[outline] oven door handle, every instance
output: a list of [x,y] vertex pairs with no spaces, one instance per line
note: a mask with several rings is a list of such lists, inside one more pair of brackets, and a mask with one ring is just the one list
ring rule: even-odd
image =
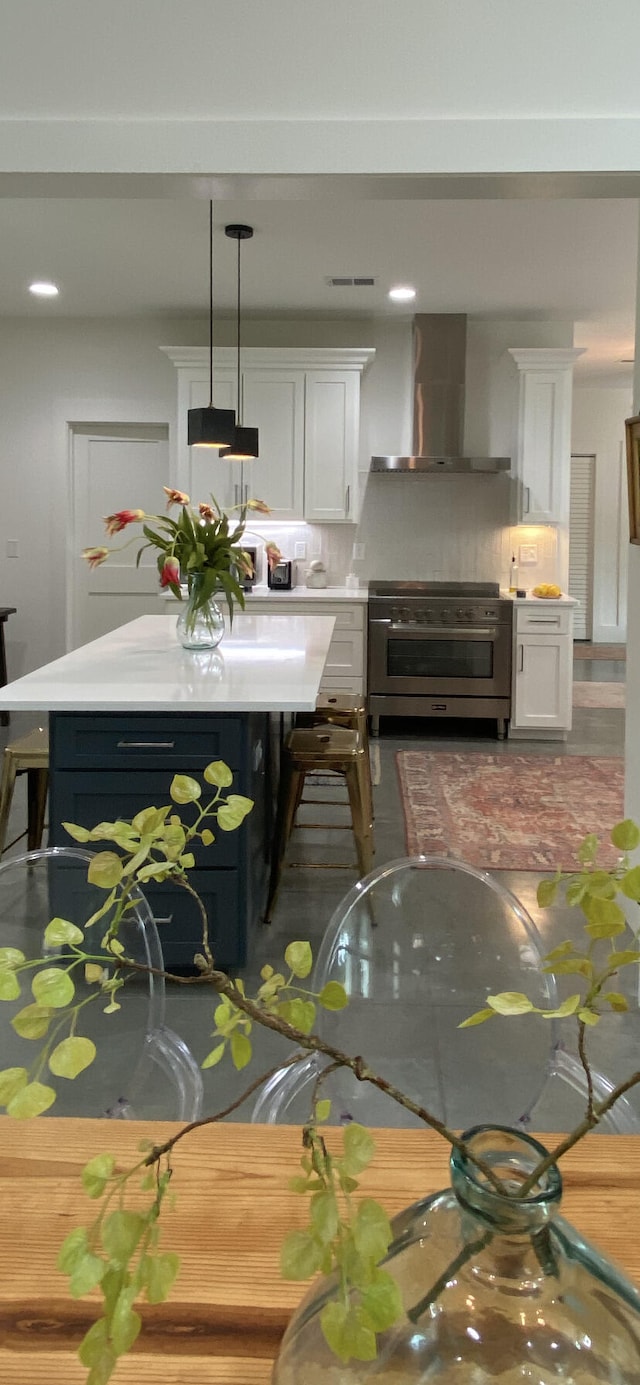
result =
[[487,637],[496,638],[499,629],[504,627],[460,627],[429,626],[417,623],[389,624],[389,633],[410,635],[416,634],[426,639],[431,639],[440,636],[464,638],[475,637]]

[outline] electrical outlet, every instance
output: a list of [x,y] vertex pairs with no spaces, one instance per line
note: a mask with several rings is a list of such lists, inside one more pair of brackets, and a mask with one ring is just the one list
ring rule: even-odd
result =
[[19,557],[19,545],[17,540],[8,540],[6,546],[6,555],[8,558],[13,557]]
[[363,560],[365,556],[365,542],[354,542],[352,549],[352,558],[355,560]]
[[538,563],[538,548],[536,543],[526,543],[519,546],[519,561],[520,565],[531,565]]
[[295,559],[305,560],[307,556],[307,546],[305,541],[296,541],[294,547],[294,555]]

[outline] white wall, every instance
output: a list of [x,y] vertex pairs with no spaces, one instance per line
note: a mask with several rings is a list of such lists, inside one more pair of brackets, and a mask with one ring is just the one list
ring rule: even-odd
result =
[[630,415],[632,396],[630,387],[615,388],[577,387],[573,392],[572,453],[595,456],[594,541],[593,570],[593,637],[595,641],[608,642],[624,641],[626,637],[627,609],[628,512],[624,450],[624,419]]
[[640,14],[637,0],[535,0],[395,0],[393,6],[381,0],[276,0],[258,6],[254,0],[102,0],[4,0],[0,76],[0,169],[193,172],[195,182],[208,173],[480,171],[576,169],[637,170],[639,97],[634,84],[621,78],[623,53],[636,51],[640,41]]

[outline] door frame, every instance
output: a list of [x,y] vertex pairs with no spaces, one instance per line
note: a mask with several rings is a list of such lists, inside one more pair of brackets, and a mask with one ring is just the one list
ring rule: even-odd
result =
[[[589,557],[590,569],[589,618],[586,622],[587,633],[584,639],[594,642],[595,608],[596,534],[596,492],[597,470],[597,455],[593,452],[576,452],[572,450],[570,456],[570,484],[571,482],[571,463],[574,459],[592,462],[591,474],[590,550]],[[571,495],[570,493],[567,554],[569,570],[571,558]]]

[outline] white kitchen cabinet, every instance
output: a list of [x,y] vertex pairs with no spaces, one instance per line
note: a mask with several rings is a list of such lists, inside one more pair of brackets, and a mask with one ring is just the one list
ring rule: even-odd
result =
[[[248,612],[294,615],[335,615],[336,621],[320,687],[321,691],[341,692],[362,695],[366,692],[365,683],[366,660],[365,653],[365,624],[367,607],[365,602],[311,598],[289,594],[265,596],[261,594],[248,597],[246,608]],[[242,613],[236,618],[242,620]]]
[[509,352],[519,371],[519,389],[515,479],[517,488],[514,522],[528,524],[555,523],[566,526],[569,520],[572,381],[574,361],[583,353],[579,348],[511,348]]
[[573,606],[568,604],[558,605],[540,601],[537,605],[514,606],[514,648],[511,722],[509,734],[526,738],[527,733],[538,739],[548,732],[555,738],[565,738],[572,721],[572,634]]
[[[267,501],[275,519],[317,522],[357,522],[360,376],[375,354],[373,349],[293,349],[247,348],[242,352],[242,422],[259,429],[260,457],[243,465],[247,493]],[[239,464],[220,459],[217,452],[187,447],[187,410],[208,403],[208,353],[206,348],[163,348],[178,370],[178,410],[173,483],[196,498],[205,498],[211,490],[225,508],[238,502]],[[214,403],[221,407],[235,407],[235,352],[230,348],[217,349],[214,359]]]

